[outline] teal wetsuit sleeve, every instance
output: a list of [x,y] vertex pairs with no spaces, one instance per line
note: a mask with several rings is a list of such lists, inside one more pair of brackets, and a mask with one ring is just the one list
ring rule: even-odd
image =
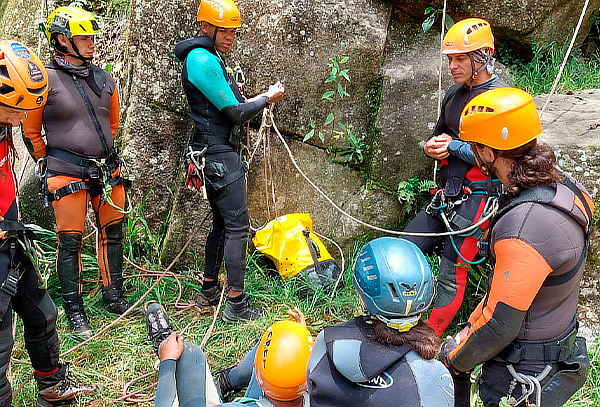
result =
[[186,65],[189,81],[208,98],[208,100],[220,110],[239,103],[228,84],[217,56],[202,48],[198,48],[191,51],[186,59]]
[[469,144],[463,141],[459,140],[451,140],[448,146],[449,153],[455,156],[472,165],[476,165],[474,155]]
[[260,96],[241,103],[237,100],[225,77],[220,63],[217,57],[205,49],[199,48],[190,52],[186,60],[186,65],[189,81],[208,98],[208,100],[222,112],[233,125],[240,125],[256,116],[259,113],[268,105],[268,96]]
[[169,359],[160,363],[159,368],[159,372],[158,383],[155,400],[154,407],[173,407],[175,402],[177,393],[176,390],[176,380],[175,376],[176,366],[176,361]]

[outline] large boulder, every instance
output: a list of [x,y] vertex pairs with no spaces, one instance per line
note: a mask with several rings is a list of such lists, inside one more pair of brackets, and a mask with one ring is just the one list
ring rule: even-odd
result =
[[[334,209],[330,202],[307,181],[294,166],[282,142],[272,133],[268,146],[268,156],[263,155],[261,148],[257,151],[252,162],[249,177],[249,207],[253,226],[259,226],[278,216],[296,212],[306,212],[310,213],[314,223],[315,230],[335,240],[346,248],[351,248],[357,235],[374,232]],[[363,177],[346,166],[333,163],[327,151],[289,138],[287,142],[299,168],[337,205],[350,214],[364,221],[383,227],[398,228],[398,214],[401,208],[399,203],[393,196],[369,189]],[[273,175],[264,177],[265,172]],[[333,256],[338,255],[332,251]]]
[[[576,0],[534,0],[520,1],[492,0],[484,2],[475,2],[468,0],[448,1],[448,13],[456,21],[471,17],[479,17],[488,20],[492,25],[494,33],[500,43],[514,48],[526,50],[527,46],[537,40],[562,42],[571,38],[583,8],[583,2]],[[441,9],[443,5],[443,0],[420,0],[409,2],[391,0],[398,11],[419,21],[423,21],[425,17],[423,13],[427,6],[431,6]],[[581,42],[591,29],[593,22],[590,17],[600,6],[600,0],[590,0],[578,38]]]
[[368,92],[377,83],[383,58],[391,7],[384,2],[376,0],[336,0],[330,1],[294,0],[289,2],[278,0],[240,0],[239,4],[243,19],[243,26],[239,36],[238,44],[229,61],[239,63],[246,72],[248,94],[253,95],[262,92],[271,84],[279,80],[285,84],[287,93],[277,110],[280,129],[288,134],[305,135],[311,121],[322,122],[329,110],[337,110],[320,97],[324,90],[323,82],[329,73],[328,62],[330,58],[339,55],[349,56],[348,68],[352,80],[347,89],[351,96],[336,113],[345,116],[345,120],[352,123],[361,131],[365,131],[369,112],[365,99]]

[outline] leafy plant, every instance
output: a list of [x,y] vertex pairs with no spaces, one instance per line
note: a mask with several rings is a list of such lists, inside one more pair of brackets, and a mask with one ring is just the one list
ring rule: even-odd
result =
[[412,210],[417,209],[426,204],[429,198],[429,191],[436,187],[435,182],[431,180],[422,180],[417,177],[412,177],[407,180],[402,181],[398,184],[397,193],[398,199],[403,205],[403,212],[407,213]]
[[[443,9],[438,9],[430,6],[425,9],[424,15],[425,13],[426,19],[423,21],[422,26],[423,32],[427,32],[432,27],[436,20],[438,15],[443,15]],[[446,30],[453,26],[454,22],[450,15],[446,13],[444,22]]]
[[[345,136],[345,146],[338,148],[332,147],[331,151],[336,155],[336,162],[358,167],[364,162],[366,147],[365,135],[360,135],[355,132],[352,124],[338,122],[338,126],[342,131],[334,131],[336,134]],[[337,159],[338,155],[341,159]]]
[[338,107],[339,102],[350,96],[346,87],[351,81],[349,68],[345,67],[350,58],[347,56],[340,56],[339,55],[331,58],[328,64],[329,69],[329,73],[324,82],[327,86],[326,90],[321,94],[321,99],[330,103],[332,108],[326,115],[319,127],[315,121],[310,123],[310,129],[304,137],[302,141],[306,142],[316,136],[318,137],[321,143],[325,143],[326,139],[334,140],[343,138],[345,144],[341,147],[330,147],[330,151],[334,153],[335,157],[334,162],[345,164],[356,167],[360,167],[365,161],[366,144],[365,135],[359,134],[351,123],[344,121],[343,117],[336,117],[336,113],[340,115]]
[[333,104],[332,109],[326,116],[320,129],[317,129],[317,124],[313,121],[310,125],[310,129],[303,139],[304,142],[308,141],[316,135],[323,144],[325,140],[327,130],[332,138],[338,138],[345,133],[336,130],[335,114],[337,102],[350,96],[346,89],[346,85],[351,82],[348,68],[343,67],[349,60],[349,56],[333,56],[328,63],[330,70],[328,77],[323,82],[329,86],[321,95],[321,100],[325,100]]

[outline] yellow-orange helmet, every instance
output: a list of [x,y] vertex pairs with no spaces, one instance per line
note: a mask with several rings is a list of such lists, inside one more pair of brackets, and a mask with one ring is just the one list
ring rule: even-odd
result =
[[297,399],[303,395],[307,388],[306,379],[306,371],[313,343],[313,339],[306,327],[293,321],[286,320],[273,323],[263,335],[258,346],[254,363],[256,378],[265,395],[275,400],[284,401],[289,401]]
[[532,97],[525,91],[514,88],[499,88],[484,92],[471,100],[463,111],[460,122],[460,138],[465,141],[479,143],[498,150],[511,150],[524,145],[538,137],[542,132],[540,119]]
[[442,54],[454,54],[471,52],[483,48],[490,48],[494,53],[494,37],[493,37],[490,24],[485,20],[477,18],[469,18],[458,22],[449,29],[444,38]]
[[47,73],[43,65],[34,52],[24,45],[16,41],[2,40],[0,43],[0,105],[2,105],[21,110],[31,110],[41,107],[46,103],[48,92],[48,80]]
[[69,38],[80,35],[101,35],[101,30],[97,18],[91,13],[81,8],[72,6],[66,7],[59,7],[52,11],[48,18],[47,23],[45,27],[45,31],[48,41],[51,42],[53,33],[62,34]]
[[197,21],[204,21],[221,28],[239,28],[241,25],[241,16],[237,5],[231,0],[201,0],[199,6],[197,16]]

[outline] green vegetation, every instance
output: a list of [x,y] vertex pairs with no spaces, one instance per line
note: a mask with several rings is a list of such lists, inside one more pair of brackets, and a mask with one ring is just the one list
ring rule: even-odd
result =
[[[311,332],[316,335],[323,327],[343,321],[360,314],[360,306],[351,281],[351,266],[359,248],[371,238],[366,236],[356,240],[353,250],[345,255],[349,259],[344,276],[344,285],[340,287],[333,298],[326,292],[309,288],[301,278],[285,282],[278,276],[266,259],[255,252],[248,257],[247,290],[258,305],[265,310],[266,316],[257,321],[239,325],[217,321],[205,347],[212,371],[237,363],[253,345],[255,339],[275,320],[286,318],[287,308],[298,307],[305,313]],[[154,372],[156,358],[147,339],[143,316],[137,316],[125,319],[99,338],[65,357],[81,380],[92,381],[101,385],[102,389],[98,395],[80,400],[78,406],[125,406],[125,402],[117,401],[123,394],[124,385],[148,372],[150,377],[134,383],[129,392],[149,387],[137,396],[142,399],[153,394],[157,376]],[[201,344],[213,319],[213,309],[199,309],[190,307],[200,287],[197,274],[182,262],[174,267],[177,277],[167,276],[154,288],[145,301],[159,301],[166,306],[175,329],[183,333],[187,341]],[[143,205],[137,205],[125,226],[126,235],[125,252],[128,259],[149,270],[165,270],[158,263],[162,232],[151,234],[144,218]],[[103,310],[93,246],[93,234],[87,238],[83,256],[85,301],[93,329],[97,331],[109,324],[116,317]],[[486,277],[490,270],[483,267],[475,267],[469,273],[470,277],[464,304],[455,321],[453,332],[464,322],[485,292]],[[600,405],[600,349],[591,352],[592,366],[589,381],[568,406]],[[158,276],[128,265],[125,270],[127,295],[131,302],[141,298]],[[31,370],[22,340],[22,324],[18,321],[11,377],[14,389],[30,376]],[[60,304],[58,281],[53,269],[54,248],[56,244],[55,234],[45,234],[40,244],[45,255],[41,265],[48,265],[52,274],[49,279],[50,294],[56,303]],[[60,305],[58,323],[62,353],[77,344],[70,331]],[[35,384],[30,380],[19,393],[13,404],[20,407],[30,405],[36,394]],[[430,262],[437,273],[437,257],[430,257]],[[151,407],[151,401],[137,404],[142,407]]]
[[[438,9],[430,6],[425,9],[424,14],[427,18],[423,21],[422,26],[423,32],[428,32],[434,24],[439,14],[440,17],[443,15],[443,9]],[[446,12],[445,17],[444,25],[446,30],[453,26],[454,22],[450,15],[449,16]]]
[[364,135],[357,132],[352,123],[346,122],[339,103],[346,98],[351,97],[347,90],[347,85],[351,82],[350,75],[350,70],[344,66],[351,59],[347,56],[333,56],[328,63],[329,71],[329,75],[324,81],[326,89],[321,96],[321,100],[325,100],[331,104],[331,109],[327,114],[320,125],[313,121],[310,123],[310,129],[304,137],[303,142],[309,141],[316,135],[324,145],[327,139],[331,142],[343,137],[344,143],[341,147],[330,147],[329,150],[334,153],[335,157],[334,162],[349,165],[356,168],[361,167],[365,160],[367,146]]
[[[524,89],[535,95],[550,92],[553,83],[557,75],[564,58],[569,43],[561,44],[554,42],[542,43],[536,42],[532,48],[532,58],[527,60],[511,55],[507,49],[500,49],[498,53],[499,60],[511,68],[511,72],[514,76],[513,86]],[[557,88],[557,93],[595,88],[600,88],[600,54],[597,52],[589,58],[584,58],[580,49],[573,49],[563,72]]]

